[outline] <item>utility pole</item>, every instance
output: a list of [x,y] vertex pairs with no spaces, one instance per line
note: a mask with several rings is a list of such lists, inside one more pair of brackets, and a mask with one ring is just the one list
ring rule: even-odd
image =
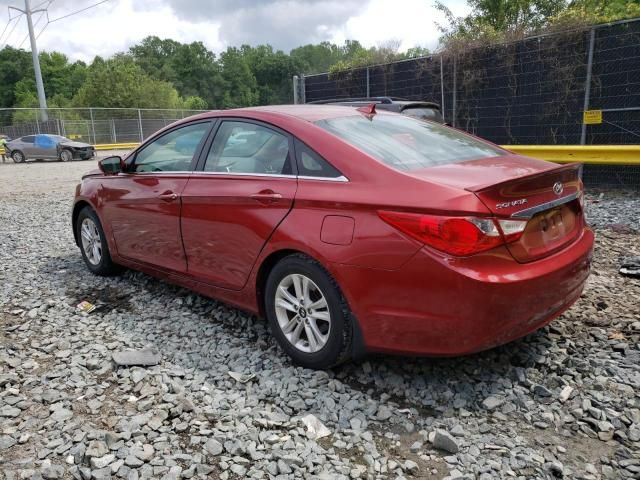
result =
[[25,14],[27,21],[31,46],[35,77],[37,91],[42,121],[46,121],[48,120],[46,99],[40,66],[38,51],[35,38],[32,19],[32,14],[42,11],[47,11],[44,9],[40,9],[32,11],[30,7],[30,0],[24,0],[25,6],[23,10],[13,6],[9,7]]

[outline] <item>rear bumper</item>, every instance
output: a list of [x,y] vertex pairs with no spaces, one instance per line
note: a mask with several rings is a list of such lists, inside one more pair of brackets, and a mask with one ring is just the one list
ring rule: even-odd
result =
[[439,356],[462,355],[484,350],[506,343],[526,335],[544,326],[572,305],[580,295],[589,274],[594,237],[591,229],[585,228],[576,241],[566,248],[546,258],[525,264],[515,262],[505,247],[468,258],[448,258],[426,248],[422,249],[403,267],[394,271],[370,269],[352,266],[334,265],[335,274],[358,320],[366,350],[370,351]]

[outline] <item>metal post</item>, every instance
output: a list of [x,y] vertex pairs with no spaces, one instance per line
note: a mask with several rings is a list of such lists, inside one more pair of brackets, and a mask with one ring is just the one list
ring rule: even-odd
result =
[[305,77],[304,73],[301,77],[301,103],[306,103],[306,86]]
[[37,119],[36,117],[36,130],[39,135],[41,133],[40,128],[40,124],[38,120]]
[[60,120],[58,117],[56,120],[57,133],[60,137],[62,135],[61,132],[60,124]]
[[117,143],[116,129],[115,126],[115,119],[112,118],[111,120],[112,134],[112,143]]
[[61,124],[61,135],[66,137],[66,127],[63,119],[60,120]]
[[453,60],[453,82],[452,105],[452,121],[451,123],[453,127],[456,127],[456,118],[457,114],[456,110],[457,106],[457,55],[454,55]]
[[366,97],[369,98],[370,96],[370,70],[368,66],[366,69]]
[[440,58],[440,69],[441,91],[441,111],[443,116],[443,120],[446,124],[445,105],[444,80],[443,63],[443,55],[441,55]]
[[93,142],[91,143],[96,144],[97,142],[96,143],[95,127],[93,113],[93,109],[91,108],[89,108],[90,117],[91,125],[91,131],[93,138]]
[[25,0],[25,8],[24,12],[26,16],[30,40],[35,75],[36,85],[40,108],[41,108],[41,118],[43,122],[48,120],[46,108],[47,108],[46,98],[42,78],[38,53],[32,20],[32,12],[30,8],[29,0]]
[[[595,28],[591,28],[590,33],[588,57],[587,70],[585,84],[585,91],[584,100],[583,111],[589,110],[592,73],[593,56],[595,40]],[[581,130],[580,145],[586,145],[586,140],[587,126],[583,120]]]
[[299,104],[299,94],[298,87],[299,77],[295,74],[292,79],[293,97],[293,103],[295,104]]
[[139,124],[140,140],[141,144],[143,142],[144,138],[142,126],[142,122],[141,111],[142,110],[138,109],[138,118]]

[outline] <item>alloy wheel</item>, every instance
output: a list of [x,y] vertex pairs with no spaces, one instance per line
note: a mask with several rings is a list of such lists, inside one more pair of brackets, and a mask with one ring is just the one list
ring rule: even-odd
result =
[[72,155],[70,151],[68,150],[62,150],[60,154],[60,157],[61,161],[66,162],[71,161],[72,159]]
[[275,295],[275,309],[277,321],[282,332],[288,341],[297,349],[306,353],[315,353],[322,349],[328,341],[331,327],[331,316],[325,296],[318,286],[307,276],[300,274],[289,274],[279,282]]
[[81,225],[81,237],[82,247],[88,261],[93,265],[99,265],[102,258],[102,244],[99,232],[96,223],[90,218],[84,218]]

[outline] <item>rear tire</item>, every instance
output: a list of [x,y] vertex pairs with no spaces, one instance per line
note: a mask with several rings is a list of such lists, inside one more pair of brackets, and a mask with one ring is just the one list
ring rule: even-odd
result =
[[26,160],[24,155],[21,151],[17,150],[13,150],[11,154],[11,157],[15,164],[16,163],[22,163]]
[[267,279],[265,291],[265,311],[272,333],[284,351],[300,366],[313,369],[325,369],[350,360],[353,333],[351,312],[336,282],[326,270],[316,261],[302,254],[294,254],[284,258],[273,268]]
[[85,263],[88,269],[93,273],[100,276],[110,276],[118,273],[123,269],[118,265],[112,262],[107,241],[99,219],[94,210],[89,207],[85,207],[80,212],[77,218],[75,227],[79,245]]

